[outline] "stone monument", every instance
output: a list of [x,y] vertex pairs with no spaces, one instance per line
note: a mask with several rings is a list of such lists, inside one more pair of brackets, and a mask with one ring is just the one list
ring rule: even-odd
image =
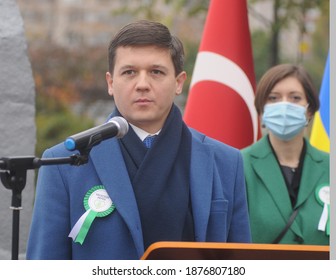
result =
[[[0,3],[0,159],[4,157],[23,156],[34,156],[36,139],[35,116],[35,89],[31,66],[28,57],[23,21],[18,7],[15,0],[1,0]],[[5,188],[0,181],[0,259],[11,259],[12,253],[12,238],[13,210],[10,209],[12,196],[12,191]],[[27,182],[25,187],[22,192],[22,210],[20,210],[19,226],[19,259],[25,259],[26,246],[31,218],[34,194],[34,170],[27,171]]]

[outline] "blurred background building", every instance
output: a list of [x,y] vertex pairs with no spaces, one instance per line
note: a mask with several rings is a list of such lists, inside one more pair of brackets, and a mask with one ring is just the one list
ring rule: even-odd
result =
[[[26,33],[34,72],[38,83],[36,93],[51,96],[56,99],[65,101],[71,105],[73,111],[80,114],[84,112],[90,118],[94,118],[97,122],[101,122],[106,114],[112,101],[107,94],[104,76],[107,66],[106,50],[111,37],[120,27],[133,20],[146,18],[160,21],[169,26],[173,33],[177,35],[184,41],[187,55],[186,68],[189,78],[184,89],[185,93],[178,101],[182,111],[186,99],[194,62],[202,35],[203,27],[207,13],[209,0],[145,0],[137,1],[123,0],[119,1],[101,0],[17,0],[24,20]],[[329,0],[320,1],[316,0],[283,1],[275,0],[248,0],[248,10],[255,64],[255,71],[257,80],[266,69],[275,64],[286,61],[304,63],[306,67],[310,68],[317,84],[320,82],[328,46]],[[53,79],[49,84],[43,83],[44,89],[39,87],[39,82],[45,82],[52,71]],[[69,84],[68,90],[56,90],[50,91],[51,84],[59,88]]]

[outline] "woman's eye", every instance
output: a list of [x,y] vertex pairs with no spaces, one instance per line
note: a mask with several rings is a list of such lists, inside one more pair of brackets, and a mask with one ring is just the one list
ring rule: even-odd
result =
[[295,101],[301,101],[302,97],[301,99],[301,96],[294,96],[291,98]]
[[277,97],[275,96],[268,96],[268,101],[276,101],[277,99]]

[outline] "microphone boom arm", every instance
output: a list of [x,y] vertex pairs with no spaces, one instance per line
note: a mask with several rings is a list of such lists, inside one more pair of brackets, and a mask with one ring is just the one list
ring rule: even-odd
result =
[[0,175],[2,184],[8,189],[12,189],[12,199],[10,209],[14,210],[13,211],[12,242],[12,260],[18,260],[19,242],[19,221],[20,211],[22,208],[22,191],[26,184],[27,170],[39,168],[43,165],[47,165],[68,164],[78,166],[88,162],[88,155],[90,151],[90,147],[77,154],[74,154],[69,157],[51,158],[38,158],[33,156],[13,157],[6,157],[0,158]]
[[124,118],[117,116],[110,119],[108,123],[99,126],[74,135],[68,138],[64,143],[67,150],[71,151],[78,150],[79,154],[74,154],[69,157],[53,158],[37,158],[33,156],[15,157],[6,157],[0,158],[0,173],[1,181],[6,188],[12,190],[12,203],[10,209],[13,209],[12,260],[18,260],[19,222],[19,210],[22,210],[21,203],[22,198],[21,194],[26,184],[27,170],[39,168],[43,165],[68,164],[78,166],[88,163],[89,154],[92,148],[104,140],[113,137],[122,138],[128,131],[128,123]]

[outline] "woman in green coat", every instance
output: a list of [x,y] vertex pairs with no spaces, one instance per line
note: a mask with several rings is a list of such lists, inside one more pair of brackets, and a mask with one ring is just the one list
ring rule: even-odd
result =
[[258,142],[242,150],[245,172],[252,237],[253,243],[273,243],[296,244],[329,245],[330,217],[329,154],[323,152],[314,148],[304,136],[305,128],[319,107],[319,100],[309,75],[302,67],[288,64],[282,64],[269,69],[260,80],[256,90],[255,105],[263,126],[267,133]]

